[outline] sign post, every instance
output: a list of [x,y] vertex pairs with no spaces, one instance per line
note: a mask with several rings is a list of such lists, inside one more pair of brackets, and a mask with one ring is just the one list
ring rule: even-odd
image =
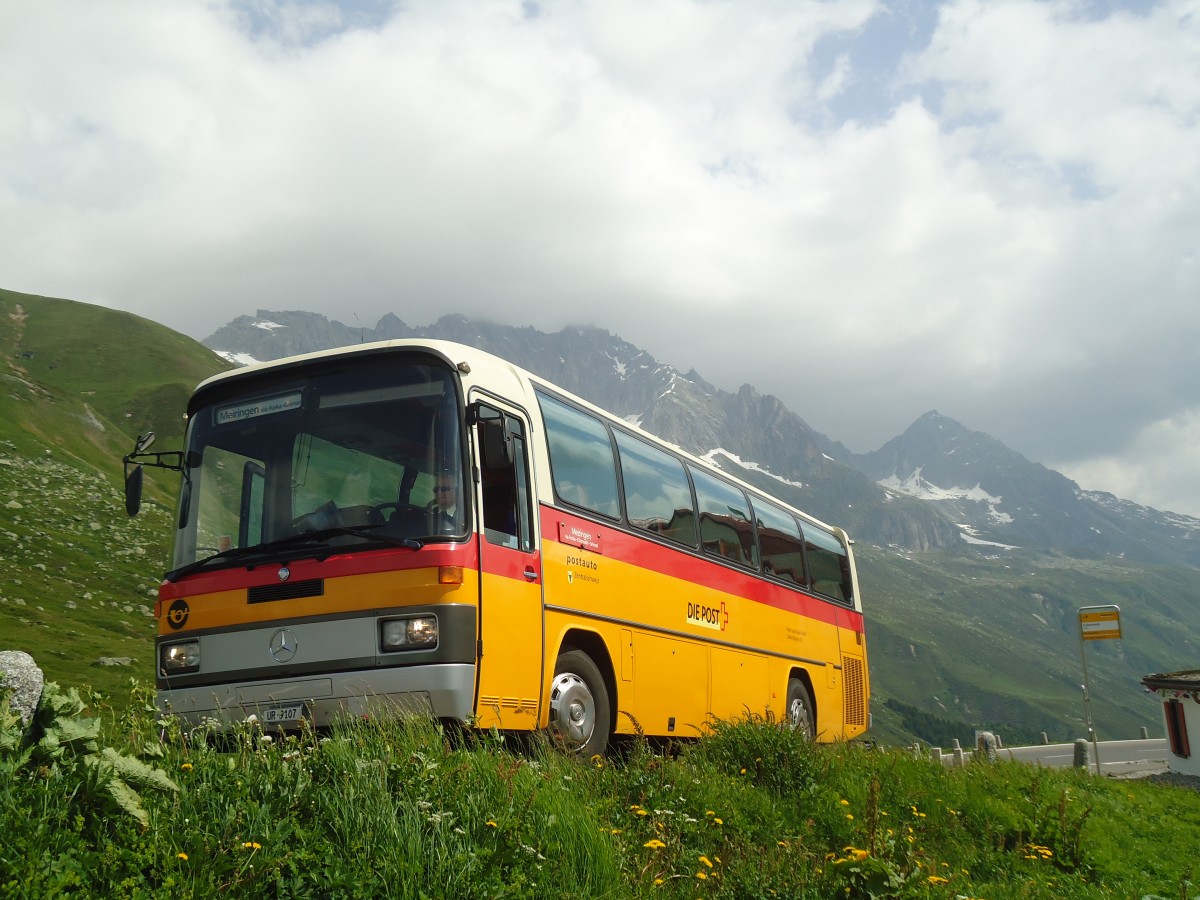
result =
[[1082,689],[1085,713],[1085,720],[1089,737],[1092,743],[1097,775],[1101,773],[1101,765],[1098,753],[1098,743],[1090,707],[1089,682],[1086,661],[1085,642],[1095,640],[1122,639],[1119,607],[1114,605],[1100,606],[1082,607],[1078,610],[1083,681]]

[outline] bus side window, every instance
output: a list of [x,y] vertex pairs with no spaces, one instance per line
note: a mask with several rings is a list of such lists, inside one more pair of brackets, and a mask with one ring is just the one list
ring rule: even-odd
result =
[[539,392],[538,397],[546,431],[552,477],[556,495],[561,501],[616,519],[621,513],[618,493],[615,458],[607,429],[599,418]]
[[700,539],[706,553],[755,568],[759,566],[758,548],[749,505],[741,490],[716,477],[692,467],[691,472],[700,514]]
[[757,523],[764,573],[784,581],[803,586],[807,584],[801,531],[792,515],[781,508],[758,498],[753,498],[753,507]]
[[674,456],[620,431],[615,431],[619,454],[627,515],[631,526],[651,532],[669,540],[696,547],[696,526],[693,512],[691,491],[682,462]]
[[814,591],[832,599],[847,603],[853,601],[853,594],[848,555],[845,549],[835,535],[809,523],[804,523],[803,528],[808,562]]

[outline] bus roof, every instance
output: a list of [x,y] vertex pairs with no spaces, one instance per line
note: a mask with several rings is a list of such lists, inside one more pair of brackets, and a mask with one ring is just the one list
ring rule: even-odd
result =
[[805,520],[837,534],[849,545],[850,537],[843,529],[833,526],[718,467],[680,447],[580,397],[561,387],[487,351],[452,341],[408,338],[349,345],[256,363],[219,373],[201,382],[193,392],[192,399],[220,384],[269,372],[362,355],[384,354],[392,351],[419,350],[438,355],[474,383],[494,386],[501,379],[518,382],[523,394],[531,394],[534,388],[543,388],[588,410],[610,422],[655,444],[665,447],[703,470],[718,473],[724,479],[753,494],[785,507]]

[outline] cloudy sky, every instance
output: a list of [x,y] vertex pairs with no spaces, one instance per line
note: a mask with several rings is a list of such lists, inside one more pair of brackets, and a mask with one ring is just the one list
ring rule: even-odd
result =
[[549,330],[595,324],[730,391],[749,381],[855,451],[873,450],[932,408],[1098,490],[1200,516],[1200,1],[1131,2],[692,0],[405,0],[214,0],[164,3],[159,0],[0,0],[0,287],[132,310],[201,340],[234,317],[263,309],[302,309],[372,326],[387,311],[419,326],[449,312]]

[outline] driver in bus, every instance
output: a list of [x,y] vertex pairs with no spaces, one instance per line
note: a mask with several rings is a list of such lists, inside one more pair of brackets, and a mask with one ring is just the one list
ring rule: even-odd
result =
[[434,531],[441,533],[453,533],[459,530],[458,495],[458,483],[454,475],[448,472],[442,472],[437,475],[433,489],[433,501],[427,506]]

